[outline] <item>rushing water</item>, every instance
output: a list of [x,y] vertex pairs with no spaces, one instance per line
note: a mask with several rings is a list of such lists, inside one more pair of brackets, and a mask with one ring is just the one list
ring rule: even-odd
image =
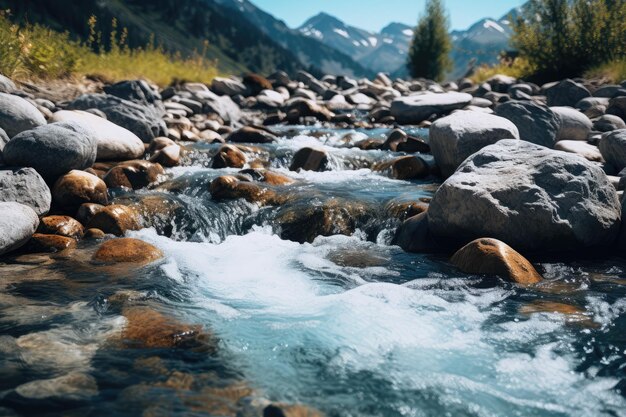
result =
[[[212,202],[208,186],[213,177],[238,170],[208,168],[216,145],[190,144],[184,166],[170,170],[167,179],[154,189],[116,195],[118,201],[131,202],[155,198],[161,209],[149,228],[129,234],[157,245],[167,256],[161,262],[139,269],[93,266],[87,260],[96,243],[84,242],[74,256],[9,258],[0,268],[0,415],[186,416],[191,415],[258,415],[256,404],[271,402],[302,404],[332,416],[626,416],[626,262],[618,258],[544,260],[537,266],[546,280],[535,287],[523,288],[491,278],[464,275],[449,265],[444,257],[406,253],[390,243],[400,220],[390,220],[385,208],[391,199],[412,201],[433,195],[435,181],[398,181],[367,168],[390,156],[388,152],[359,150],[343,143],[343,132],[296,131],[286,133],[276,144],[257,146],[259,158],[269,160],[271,168],[297,181],[280,189],[294,197],[283,207],[261,207],[241,201]],[[302,210],[331,200],[363,204],[369,213],[357,222],[353,236],[318,237],[310,244],[281,239],[280,219],[285,210]],[[200,325],[212,340],[209,347],[132,346],[122,342],[124,328],[133,320],[126,309],[129,304],[147,306],[188,325]],[[295,173],[286,170],[296,149],[321,141],[331,155],[332,171]],[[369,136],[382,137],[386,131],[368,131]]]

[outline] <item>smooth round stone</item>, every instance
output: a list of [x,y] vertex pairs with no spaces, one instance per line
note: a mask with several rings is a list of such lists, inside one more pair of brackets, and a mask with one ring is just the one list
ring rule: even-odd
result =
[[84,171],[77,170],[73,170],[58,179],[55,183],[52,190],[53,200],[57,206],[73,212],[80,206],[85,203],[107,204],[108,200],[108,191],[106,185],[103,180],[94,175]]
[[438,114],[447,113],[453,110],[462,108],[471,103],[473,97],[468,93],[449,92],[440,94],[436,93],[417,94],[404,97],[400,97],[393,100],[390,108],[391,114],[399,123],[406,124],[418,124],[427,119],[434,114]]
[[587,139],[593,127],[591,120],[586,115],[575,109],[570,107],[552,107],[550,108],[557,117],[560,124],[557,134],[557,141],[564,140],[579,140],[583,141]]
[[155,261],[163,257],[163,253],[159,249],[152,245],[139,239],[129,238],[119,238],[110,240],[103,243],[96,252],[93,257],[94,261],[109,263],[134,263],[143,264]]
[[78,221],[71,217],[60,215],[45,216],[41,220],[37,231],[38,233],[47,234],[58,235],[77,239],[82,237],[84,232],[83,226]]
[[218,150],[217,154],[213,158],[212,167],[217,169],[230,167],[233,168],[243,168],[247,161],[245,154],[239,149],[235,146],[227,144],[221,146]]
[[563,140],[556,143],[554,149],[557,150],[576,154],[590,161],[597,162],[603,162],[604,160],[598,147],[587,143],[582,141],[574,140]]
[[113,234],[119,236],[123,235],[127,230],[139,230],[141,226],[139,214],[133,208],[122,205],[114,204],[105,207],[95,213],[95,214],[87,224],[85,228],[94,228],[102,230],[103,232]]
[[0,255],[10,252],[23,246],[31,237],[38,227],[39,219],[37,215],[33,209],[26,205],[14,202],[0,202]]
[[62,122],[41,126],[21,133],[12,138],[3,150],[3,157],[7,165],[33,167],[45,180],[55,180],[60,176],[74,169],[84,169],[92,166],[96,159],[97,147],[97,140],[91,133],[75,122]]
[[327,152],[325,150],[308,147],[305,147],[298,150],[294,155],[292,159],[292,162],[289,168],[292,171],[304,170],[311,171],[324,171],[328,169],[329,159]]
[[439,167],[444,178],[449,177],[466,158],[484,147],[497,142],[502,139],[519,139],[519,132],[515,124],[503,117],[470,111],[459,111],[449,116],[436,120],[429,129],[429,142],[435,161]]
[[105,119],[88,112],[79,110],[68,111],[64,110],[54,113],[51,122],[57,122],[70,121],[78,123],[91,133],[97,139],[97,160],[127,160],[140,158],[144,153],[144,146],[142,141],[132,132]]
[[21,203],[31,207],[40,216],[46,214],[50,210],[51,202],[51,193],[49,187],[41,176],[32,168],[6,168],[0,170],[0,201]]
[[0,93],[0,127],[5,131],[9,138],[12,138],[21,132],[33,129],[39,126],[45,125],[46,121],[42,113],[32,104],[28,101],[20,97],[10,94]]
[[605,161],[614,166],[617,170],[621,170],[626,167],[626,129],[619,130],[616,130],[609,132],[603,134],[600,140],[599,149]]
[[142,160],[134,160],[120,163],[109,170],[103,179],[106,184],[109,188],[117,188],[138,189],[143,188],[157,181],[160,175],[166,173],[160,164]]
[[614,115],[609,115],[607,114],[600,117],[593,122],[593,130],[601,132],[608,132],[621,129],[626,129],[626,122],[619,117]]

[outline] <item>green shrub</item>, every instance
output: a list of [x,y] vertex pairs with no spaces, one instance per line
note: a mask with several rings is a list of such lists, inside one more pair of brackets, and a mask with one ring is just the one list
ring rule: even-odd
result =
[[544,81],[566,77],[579,76],[591,69],[600,65],[622,59],[626,56],[626,3],[622,0],[530,0],[523,12],[514,23],[513,45],[535,70],[535,78]]

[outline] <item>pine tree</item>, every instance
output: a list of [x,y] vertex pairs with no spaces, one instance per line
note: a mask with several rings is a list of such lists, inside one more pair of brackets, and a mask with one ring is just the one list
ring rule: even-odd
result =
[[415,29],[408,56],[408,64],[409,73],[414,77],[421,77],[436,80],[442,80],[445,74],[451,67],[450,53],[451,49],[451,43],[448,31],[448,19],[442,0],[428,0],[426,6],[425,13],[420,19]]

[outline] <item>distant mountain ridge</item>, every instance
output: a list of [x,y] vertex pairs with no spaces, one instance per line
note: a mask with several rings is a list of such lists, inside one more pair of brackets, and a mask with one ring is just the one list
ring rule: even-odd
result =
[[[413,28],[403,23],[392,22],[378,33],[371,32],[348,25],[339,19],[326,13],[319,13],[302,24],[298,29],[303,35],[314,38],[327,45],[333,47],[351,57],[364,67],[376,72],[386,72],[396,76],[408,76],[406,68],[407,54],[413,34]],[[516,16],[519,8],[510,11],[499,19],[484,18],[472,25],[467,30],[450,32],[453,44],[452,59],[454,66],[448,78],[457,78],[463,76],[471,64],[477,65],[486,64],[497,64],[499,52],[509,49],[509,41],[512,33],[510,15]]]

